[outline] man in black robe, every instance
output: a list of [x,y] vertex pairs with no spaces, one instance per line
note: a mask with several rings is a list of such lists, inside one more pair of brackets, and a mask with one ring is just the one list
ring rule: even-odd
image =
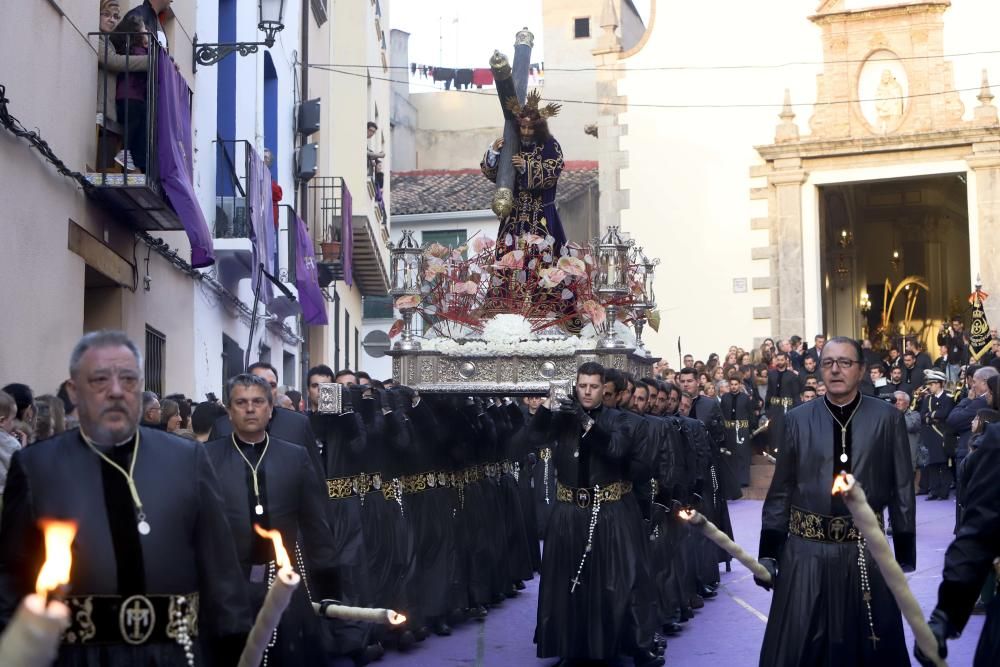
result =
[[[342,587],[342,599],[345,604],[367,606],[371,604],[368,570],[369,566],[361,519],[361,500],[357,491],[367,440],[364,424],[359,412],[362,408],[358,391],[351,392],[351,387],[357,384],[354,372],[345,369],[334,373],[322,364],[307,371],[307,386],[313,410],[318,407],[318,384],[334,382],[343,385],[344,411],[338,415],[314,411],[309,414],[310,425],[322,444],[322,468],[327,490],[326,512],[336,547],[336,562]],[[338,655],[348,655],[359,665],[380,656],[385,651],[381,646],[370,641],[370,624],[353,621],[336,621],[332,651]]]
[[[939,588],[937,604],[929,619],[930,626],[938,640],[940,657],[947,657],[946,640],[958,637],[966,625],[987,575],[1000,549],[1000,486],[996,480],[996,472],[1000,467],[1000,425],[989,425],[975,455],[975,467],[964,490],[966,505],[958,533],[946,552],[941,584]],[[991,667],[1000,663],[1000,597],[994,597],[987,608],[985,624],[982,630],[972,667]],[[928,667],[933,664],[917,648],[914,653],[922,665]]]
[[[63,639],[56,665],[185,665],[192,659],[201,664],[236,665],[252,620],[235,548],[226,519],[218,481],[202,444],[139,426],[143,382],[141,353],[125,333],[102,331],[85,335],[72,351],[67,388],[79,414],[80,427],[14,453],[5,491],[0,532],[0,618],[6,624],[23,596],[31,591],[45,554],[38,520],[43,517],[77,522],[68,602],[73,622]],[[184,636],[194,639],[190,659],[181,643]]]
[[269,435],[266,428],[270,421],[273,399],[267,381],[256,375],[240,374],[228,382],[228,410],[234,433],[205,444],[205,448],[220,481],[229,525],[240,561],[241,572],[256,615],[276,575],[275,554],[272,542],[256,533],[253,525],[280,531],[293,568],[306,576],[309,586],[296,589],[291,605],[283,615],[273,643],[267,648],[266,659],[268,665],[297,665],[323,659],[318,636],[319,620],[309,602],[339,597],[334,565],[335,549],[325,512],[325,489],[316,478],[313,465],[305,448]]
[[[543,557],[535,638],[538,657],[559,657],[565,660],[615,660],[620,647],[626,645],[627,615],[632,592],[638,578],[636,545],[639,541],[640,514],[627,475],[631,447],[625,414],[602,405],[604,367],[589,361],[578,368],[574,399],[566,399],[552,409],[540,407],[530,426],[538,442],[556,442],[554,455],[557,473],[557,496],[550,522]],[[660,664],[660,658],[654,657],[649,664]]]
[[[768,450],[771,455],[777,457],[780,453],[780,449],[784,441],[784,427],[785,415],[794,407],[800,404],[801,390],[799,379],[795,372],[789,369],[787,357],[784,353],[779,352],[774,356],[775,368],[768,371],[767,391],[765,397],[766,415],[768,422]],[[817,336],[817,346],[822,337]]]
[[744,386],[739,376],[731,373],[728,383],[729,391],[720,398],[720,408],[724,422],[726,437],[726,448],[732,455],[726,458],[731,460],[730,465],[741,487],[748,487],[750,483],[750,472],[751,456],[750,435],[756,428],[757,420],[750,397],[744,390]]
[[857,388],[865,371],[860,344],[850,338],[834,337],[825,345],[820,363],[828,394],[794,410],[787,415],[784,444],[762,512],[760,561],[771,573],[771,583],[755,582],[774,593],[760,656],[760,667],[792,667],[841,664],[857,667],[909,664],[900,611],[857,530],[842,498],[831,494],[833,480],[842,472],[852,473],[860,483],[877,517],[888,508],[897,560],[905,571],[914,570],[916,558],[914,493],[909,448],[902,414],[889,403],[861,395]]

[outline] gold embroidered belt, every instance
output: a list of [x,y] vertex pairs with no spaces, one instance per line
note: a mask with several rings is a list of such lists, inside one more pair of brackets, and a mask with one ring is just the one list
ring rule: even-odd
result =
[[737,420],[731,421],[726,419],[723,423],[726,429],[734,429],[738,428],[747,429],[749,428],[749,420]]
[[792,407],[794,403],[794,398],[783,398],[773,397],[769,399],[769,405],[773,406],[786,407]]
[[500,463],[501,469],[503,474],[507,474],[514,475],[514,464],[509,460],[505,460]]
[[198,621],[199,599],[198,592],[185,595],[134,595],[128,597],[113,595],[71,596],[64,600],[70,610],[70,625],[62,639],[63,643],[78,645],[122,644],[139,645],[156,642],[174,642],[183,643],[198,635]]
[[618,481],[602,486],[596,494],[593,488],[579,488],[567,487],[557,480],[557,500],[562,502],[573,503],[584,509],[588,508],[597,496],[601,503],[619,501],[632,491],[632,483],[628,481]]
[[381,491],[386,501],[387,500],[401,502],[402,493],[403,493],[402,479],[397,477],[386,481],[381,487]]
[[460,478],[463,485],[466,485],[480,481],[484,478],[484,470],[485,466],[476,465],[467,468],[457,474]]
[[404,494],[412,494],[435,488],[446,488],[452,485],[452,475],[443,471],[428,471],[428,472],[404,476],[401,479]]
[[[790,513],[788,529],[790,534],[809,540],[832,543],[853,542],[860,540],[862,536],[850,515],[833,517],[814,513],[793,506]],[[880,528],[884,528],[882,517],[877,517]]]
[[356,494],[355,485],[355,476],[329,479],[326,480],[328,492],[329,499],[344,499]]
[[551,448],[543,448],[539,450],[539,458],[543,461],[549,461],[552,457],[552,452]]
[[352,478],[352,485],[354,492],[361,496],[373,491],[380,491],[383,485],[382,478],[380,473],[362,473]]

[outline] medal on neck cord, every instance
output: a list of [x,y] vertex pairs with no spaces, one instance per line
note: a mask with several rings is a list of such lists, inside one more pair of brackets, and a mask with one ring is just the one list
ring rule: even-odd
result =
[[122,474],[125,478],[136,509],[137,529],[141,535],[149,535],[152,529],[146,518],[141,500],[134,479],[134,470],[139,452],[140,436],[137,428],[134,438],[134,448],[128,472],[103,453],[87,435],[81,429],[80,434],[86,444],[105,462]]
[[263,515],[264,509],[260,497],[258,478],[258,470],[266,453],[269,443],[269,436],[265,431],[264,447],[258,460],[256,465],[251,464],[240,448],[236,439],[236,435],[232,433],[232,441],[236,450],[250,468],[254,494],[256,501],[254,509],[257,516]]
[[841,427],[841,453],[839,459],[842,463],[847,463],[848,459],[848,456],[846,452],[846,444],[847,428],[858,410],[856,407],[845,423],[841,424],[825,400],[824,401],[824,405],[837,425]]

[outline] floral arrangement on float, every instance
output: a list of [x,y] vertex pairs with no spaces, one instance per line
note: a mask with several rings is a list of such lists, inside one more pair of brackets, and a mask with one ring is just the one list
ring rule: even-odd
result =
[[[613,252],[602,252],[609,238],[597,239],[592,247],[569,243],[556,250],[554,237],[529,234],[503,237],[499,252],[496,240],[479,234],[465,244],[453,248],[435,242],[423,248],[415,243],[410,230],[404,230],[400,243],[392,248],[392,275],[394,306],[403,316],[390,327],[389,337],[404,336],[396,349],[423,349],[469,356],[497,354],[571,354],[577,349],[594,348],[594,340],[614,339],[619,347],[635,347],[635,337],[625,343],[618,335],[642,312],[631,307],[646,304],[644,267],[639,253],[629,253],[632,243],[624,243],[613,229]],[[424,344],[416,343],[411,321],[416,314],[429,326]],[[613,328],[608,327],[609,315],[619,324]]]

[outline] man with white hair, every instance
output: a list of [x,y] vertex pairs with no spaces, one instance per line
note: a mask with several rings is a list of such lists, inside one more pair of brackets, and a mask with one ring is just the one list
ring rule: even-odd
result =
[[910,396],[906,391],[899,390],[894,393],[894,405],[903,414],[908,438],[911,457],[914,473],[917,471],[916,459],[917,453],[920,445],[920,433],[922,426],[920,413],[914,410],[910,410],[911,400]]

